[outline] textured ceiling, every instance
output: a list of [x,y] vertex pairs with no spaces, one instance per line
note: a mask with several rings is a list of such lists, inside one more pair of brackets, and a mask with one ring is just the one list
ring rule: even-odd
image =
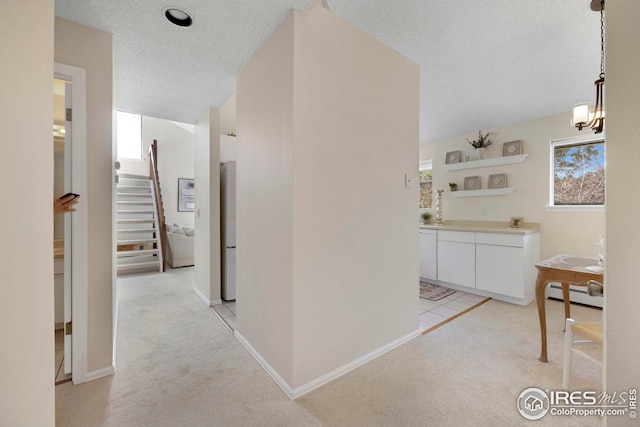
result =
[[[566,112],[577,101],[591,101],[594,96],[593,82],[599,75],[599,14],[591,11],[587,0],[327,0],[332,12],[420,64],[420,138],[422,142]],[[114,34],[114,65],[117,109],[165,119],[194,123],[207,106],[220,107],[235,91],[236,75],[290,12],[308,6],[311,0],[150,0],[55,0],[55,15]],[[174,26],[163,18],[162,9],[170,5],[186,9],[194,19],[194,26],[186,29]]]

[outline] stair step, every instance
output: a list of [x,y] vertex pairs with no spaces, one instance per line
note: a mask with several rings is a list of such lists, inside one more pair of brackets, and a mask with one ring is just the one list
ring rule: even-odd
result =
[[136,256],[149,255],[153,255],[158,254],[158,249],[149,249],[147,250],[143,250],[121,251],[117,251],[117,257],[125,257]]
[[142,210],[133,209],[129,210],[117,210],[117,213],[120,214],[153,214],[154,212],[154,210]]
[[117,192],[116,194],[117,196],[128,197],[134,197],[151,198],[152,196],[153,195],[149,192],[145,193],[123,192]]
[[159,239],[152,238],[150,239],[140,239],[122,240],[118,239],[117,242],[118,245],[144,244],[151,243],[157,243]]
[[120,190],[146,190],[144,191],[149,192],[151,191],[151,187],[147,186],[139,186],[131,185],[117,184],[117,189]]
[[119,224],[136,224],[151,223],[155,223],[155,219],[118,219],[117,222]]
[[135,228],[137,229],[118,229],[117,232],[120,233],[148,233],[153,232],[154,234],[157,230],[154,228],[145,228],[141,229]]
[[146,180],[150,180],[150,177],[145,175],[134,174],[126,173],[118,173],[118,175],[120,178],[127,179],[133,179]]
[[121,264],[117,266],[117,270],[138,269],[156,267],[154,268],[159,268],[160,266],[160,262],[158,261],[153,261],[151,262],[132,263],[130,264]]
[[118,206],[119,205],[126,206],[153,206],[153,202],[151,201],[117,201]]

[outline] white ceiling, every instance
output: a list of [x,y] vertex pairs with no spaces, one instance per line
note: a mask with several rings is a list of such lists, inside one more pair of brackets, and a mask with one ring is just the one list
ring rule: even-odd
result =
[[[594,100],[593,82],[599,75],[599,14],[590,10],[587,0],[327,0],[332,12],[420,64],[420,138],[422,142],[566,112],[577,102]],[[314,0],[55,0],[56,15],[113,34],[115,82],[117,109],[165,119],[194,123],[207,106],[220,107],[235,91],[236,75],[290,12],[308,6]],[[186,9],[194,19],[194,26],[186,29],[173,26],[163,17],[162,8],[170,5]]]

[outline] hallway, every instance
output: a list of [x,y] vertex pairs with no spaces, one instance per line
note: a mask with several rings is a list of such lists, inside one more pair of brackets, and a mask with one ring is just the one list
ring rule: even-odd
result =
[[238,410],[243,412],[243,424],[288,424],[313,423],[300,405],[290,401],[253,358],[192,290],[194,271],[193,267],[170,270],[163,274],[149,273],[118,278],[117,366],[115,375],[77,386],[68,383],[56,387],[56,413],[58,426],[178,426],[233,425],[238,422]]

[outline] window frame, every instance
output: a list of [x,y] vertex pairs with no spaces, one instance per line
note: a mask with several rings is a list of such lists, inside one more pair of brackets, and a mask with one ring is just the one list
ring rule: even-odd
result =
[[[418,175],[418,192],[420,192],[420,185],[422,182],[420,179],[420,172],[424,170],[432,170],[432,177],[431,181],[433,190],[433,159],[426,159],[428,160],[423,160],[419,162]],[[420,213],[429,212],[433,212],[433,193],[432,196],[432,206],[429,208],[423,208],[418,206]]]
[[605,175],[606,173],[606,137],[604,132],[599,134],[591,134],[552,140],[550,142],[549,163],[550,167],[548,175],[549,177],[549,196],[546,211],[569,211],[573,212],[580,211],[604,211],[606,203],[601,205],[555,205],[555,155],[555,148],[570,145],[583,145],[601,142],[605,144]]

